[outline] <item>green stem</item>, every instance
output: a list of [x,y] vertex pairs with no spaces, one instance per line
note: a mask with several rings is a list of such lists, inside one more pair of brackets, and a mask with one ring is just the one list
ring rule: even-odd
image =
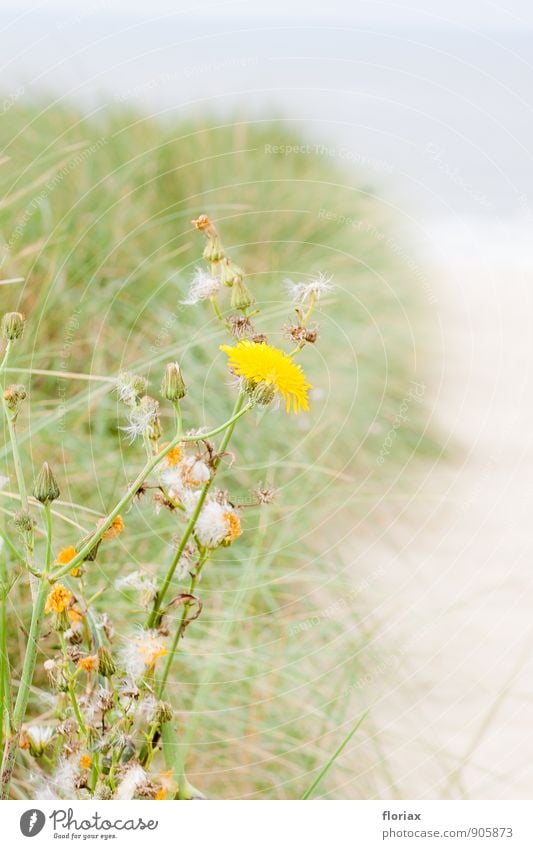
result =
[[[85,735],[88,733],[80,711],[75,692],[75,683],[79,670],[69,677],[68,691],[71,703],[81,732]],[[60,632],[59,636],[63,655],[64,671],[69,675],[68,664],[68,658],[65,637],[63,632]]]
[[[20,453],[18,443],[16,429],[16,416],[8,408],[6,403],[2,397],[2,403],[7,424],[8,429],[16,479],[20,497],[22,510],[28,512],[28,499]],[[26,557],[24,558],[31,571],[31,563],[33,551],[33,532],[26,540]],[[4,356],[0,368],[0,376],[4,371],[8,361],[10,350],[10,342],[8,342],[5,349]]]
[[0,799],[8,798],[10,783],[16,756],[18,750],[21,725],[25,715],[30,693],[36,663],[38,648],[38,640],[41,628],[49,585],[45,578],[40,578],[37,591],[33,606],[31,622],[20,683],[13,713],[11,732],[5,743],[1,770],[0,787]]
[[87,729],[82,717],[77,700],[74,687],[74,682],[72,679],[69,685],[69,694],[71,703],[81,732],[85,737],[87,733]]
[[[157,692],[158,698],[161,699],[163,695],[173,661],[178,648],[188,614],[192,603],[190,599],[184,603],[182,613],[177,630],[176,630],[170,650],[167,656],[162,676],[158,685]],[[203,566],[209,556],[209,552],[205,552],[197,566],[194,573],[191,577],[188,594],[193,596]]]
[[183,428],[181,408],[180,409],[179,401],[174,402],[174,407],[176,419],[176,437],[179,437],[180,439],[183,432]]
[[[160,609],[181,557],[194,530],[199,515],[215,477],[218,462],[216,462],[213,474],[209,480],[203,486],[195,509],[186,526],[179,545],[163,581],[162,585],[154,601],[153,608],[147,621],[146,628],[152,628],[158,625],[161,617]],[[238,397],[231,417],[226,424],[226,432],[220,446],[219,457],[224,453],[232,436],[236,422],[241,416],[251,408],[251,404],[243,406],[245,394],[241,392]],[[207,434],[201,435],[203,440],[225,428],[221,427]]]
[[228,328],[228,323],[221,313],[216,297],[217,296],[213,296],[210,300],[214,311],[217,318]]
[[5,741],[0,780],[0,798],[5,799],[8,794],[16,756],[19,744],[20,728],[25,716],[35,669],[38,650],[38,641],[41,628],[49,585],[46,577],[51,566],[52,538],[52,519],[50,505],[47,501],[45,505],[46,533],[47,537],[45,566],[42,577],[38,580],[37,589],[33,602],[32,616],[23,667],[12,719],[10,736]]
[[24,511],[28,511],[28,501],[27,492],[24,479],[21,459],[16,434],[16,429],[14,420],[7,408],[4,401],[4,408],[7,420],[10,439],[17,482],[18,487],[21,498],[21,506]]
[[0,375],[5,371],[9,357],[11,346],[11,342],[7,340],[6,346],[4,351],[4,355],[0,364]]
[[81,565],[86,556],[111,525],[116,517],[129,505],[149,474],[158,466],[168,453],[180,442],[196,442],[210,438],[225,430],[231,434],[236,421],[253,407],[252,402],[242,408],[242,396],[239,395],[240,402],[236,406],[233,416],[221,425],[206,434],[186,436],[176,435],[171,442],[149,460],[125,494],[87,542],[70,562],[52,574],[50,580],[55,581],[77,566]]
[[50,503],[47,501],[44,506],[46,529],[46,545],[45,568],[44,573],[48,575],[52,560],[52,516]]

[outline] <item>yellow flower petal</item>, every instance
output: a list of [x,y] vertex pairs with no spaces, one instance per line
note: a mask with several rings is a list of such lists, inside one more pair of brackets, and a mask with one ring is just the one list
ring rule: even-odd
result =
[[233,347],[225,345],[220,349],[228,355],[230,368],[238,375],[243,377],[255,384],[264,384],[274,388],[285,400],[287,413],[291,410],[291,404],[296,414],[302,409],[308,411],[308,390],[312,388],[300,366],[294,363],[291,357],[283,351],[264,343],[260,343],[243,340]]

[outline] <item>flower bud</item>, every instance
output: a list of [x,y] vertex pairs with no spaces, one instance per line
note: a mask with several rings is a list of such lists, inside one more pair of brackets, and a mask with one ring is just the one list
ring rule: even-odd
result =
[[187,389],[178,363],[174,362],[167,364],[161,386],[161,393],[168,401],[175,402],[186,396]]
[[268,406],[274,398],[275,394],[275,388],[272,384],[268,384],[264,382],[260,382],[254,388],[250,393],[250,398],[257,404],[261,406]]
[[220,279],[223,284],[228,287],[232,287],[235,283],[240,282],[244,279],[244,270],[236,264],[228,257],[224,259],[221,263]]
[[49,464],[45,462],[35,480],[33,488],[33,496],[39,501],[44,504],[50,503],[60,497],[60,491]]
[[235,281],[232,288],[231,301],[231,305],[232,309],[245,311],[247,309],[254,303],[254,299],[242,279],[236,280]]
[[173,710],[171,705],[167,702],[159,701],[156,706],[154,713],[154,722],[159,726],[171,721],[173,717]]
[[116,666],[109,650],[103,646],[98,647],[99,671],[102,676],[106,678],[111,678],[116,671]]
[[214,236],[209,236],[203,252],[203,257],[209,262],[214,263],[218,262],[224,258],[225,254],[223,247],[217,234]]
[[2,319],[1,329],[3,338],[7,341],[14,341],[22,337],[25,325],[25,320],[23,315],[18,312],[5,313]]

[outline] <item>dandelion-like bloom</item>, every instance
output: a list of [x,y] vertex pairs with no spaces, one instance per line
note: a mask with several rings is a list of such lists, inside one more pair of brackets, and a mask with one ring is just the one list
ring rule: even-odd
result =
[[259,343],[243,340],[233,347],[224,345],[220,348],[229,356],[229,365],[236,374],[250,381],[256,385],[262,384],[280,394],[285,401],[287,413],[291,410],[291,403],[296,414],[302,409],[308,410],[308,390],[312,388],[301,368],[293,362],[292,358],[281,350],[264,343]]
[[63,613],[66,610],[73,598],[73,597],[69,590],[62,584],[56,584],[47,597],[45,607],[45,612],[49,613],[53,612],[59,614]]
[[147,671],[153,668],[157,660],[161,657],[166,655],[168,651],[164,642],[156,631],[146,631],[142,630],[124,646],[121,657],[125,670],[133,679],[138,678]]
[[92,759],[91,755],[87,754],[82,754],[80,758],[80,767],[83,769],[88,769],[91,767],[92,763]]
[[103,534],[103,539],[109,539],[117,537],[121,534],[124,529],[125,525],[121,515],[117,515],[107,530]]
[[333,291],[334,287],[331,282],[332,278],[320,273],[315,279],[307,283],[303,282],[295,283],[289,280],[285,281],[292,299],[299,304],[303,304],[313,295],[316,300],[320,300],[323,295]]
[[219,278],[213,276],[201,268],[197,268],[191,284],[188,297],[181,302],[185,305],[194,305],[200,301],[208,299],[216,295],[221,290],[221,282]]

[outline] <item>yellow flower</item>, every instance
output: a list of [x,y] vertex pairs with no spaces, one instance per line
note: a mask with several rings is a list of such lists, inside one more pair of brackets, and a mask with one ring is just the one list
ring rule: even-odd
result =
[[47,597],[45,607],[45,612],[48,613],[54,612],[60,614],[66,610],[70,603],[73,597],[69,590],[63,584],[57,584],[51,591]]
[[262,383],[280,394],[285,400],[288,413],[292,403],[295,414],[301,409],[308,410],[308,390],[311,386],[301,368],[293,362],[290,356],[278,349],[265,343],[260,343],[243,340],[233,347],[224,345],[220,348],[229,356],[229,366],[236,374],[250,380],[255,385]]
[[80,767],[83,769],[88,769],[91,767],[92,763],[92,759],[91,755],[86,754],[82,754],[80,758]]
[[[76,556],[77,552],[74,546],[67,546],[69,547],[60,550],[55,561],[55,565],[65,565],[69,563]],[[75,577],[79,575],[81,571],[79,567],[76,567],[71,570],[70,574]]]
[[121,516],[117,515],[113,521],[110,526],[103,534],[103,539],[109,539],[114,538],[119,536],[124,529],[125,525],[123,520]]
[[166,792],[165,788],[161,787],[157,792],[154,797],[155,800],[166,800]]
[[99,663],[99,659],[97,655],[90,655],[81,658],[76,665],[81,669],[89,673],[98,669]]
[[223,518],[226,524],[228,531],[228,533],[224,540],[225,543],[229,544],[239,537],[242,533],[240,520],[236,513],[232,511],[228,511],[223,514]]

